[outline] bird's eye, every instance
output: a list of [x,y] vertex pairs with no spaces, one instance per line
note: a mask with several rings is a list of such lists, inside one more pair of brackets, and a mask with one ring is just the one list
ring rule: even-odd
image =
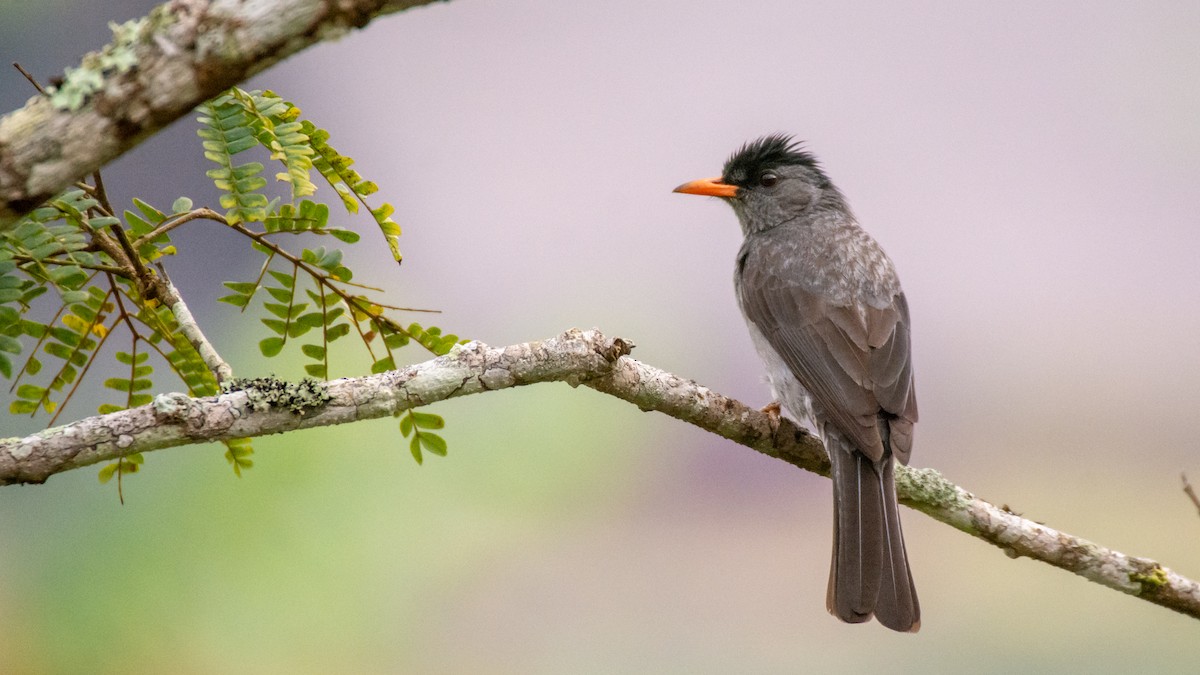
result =
[[777,174],[773,172],[765,172],[759,177],[759,182],[762,187],[770,188],[777,184],[779,179]]

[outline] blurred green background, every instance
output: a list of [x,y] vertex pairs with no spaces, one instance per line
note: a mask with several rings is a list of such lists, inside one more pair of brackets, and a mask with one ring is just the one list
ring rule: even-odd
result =
[[[497,346],[593,326],[637,341],[636,357],[757,405],[768,397],[730,287],[738,227],[723,204],[670,195],[675,184],[713,174],[741,141],[782,129],[805,139],[895,260],[912,305],[922,419],[913,461],[1039,521],[1200,577],[1200,520],[1178,487],[1180,470],[1200,481],[1195,418],[1200,406],[1200,221],[1196,187],[1200,172],[1200,4],[1183,2],[1120,3],[498,2],[458,0],[390,17],[257,76],[249,86],[274,89],[298,104],[397,208],[406,263],[398,270],[376,246],[351,258],[362,280],[386,287],[397,304],[440,308],[444,328]],[[0,671],[7,673],[600,672],[1194,672],[1200,660],[1197,622],[987,546],[911,511],[903,515],[925,621],[917,637],[837,623],[824,612],[830,512],[828,483],[689,427],[584,389],[546,385],[433,405],[446,418],[450,455],[415,466],[392,420],[257,440],[254,470],[236,480],[215,445],[154,453],[125,486],[126,504],[88,468],[52,478],[46,485],[0,488]],[[169,271],[238,373],[297,375],[299,363],[258,357],[259,327],[216,302],[223,280],[249,276],[258,264],[237,238],[202,223],[179,233]],[[109,39],[105,22],[144,15],[153,2],[0,1],[0,62],[18,61],[45,81]],[[192,119],[184,119],[106,169],[106,184],[120,205],[137,195],[164,206],[181,194],[215,204]],[[32,93],[17,71],[0,72],[2,110],[18,108]],[[0,419],[0,435],[29,433],[40,421]],[[83,396],[67,416],[84,416],[97,402]]]

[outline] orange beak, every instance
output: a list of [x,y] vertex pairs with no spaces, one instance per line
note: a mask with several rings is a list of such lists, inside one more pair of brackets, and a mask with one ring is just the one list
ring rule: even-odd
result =
[[680,193],[713,196],[725,198],[733,198],[737,196],[738,190],[738,186],[724,183],[720,177],[711,178],[692,181],[679,186],[672,191]]

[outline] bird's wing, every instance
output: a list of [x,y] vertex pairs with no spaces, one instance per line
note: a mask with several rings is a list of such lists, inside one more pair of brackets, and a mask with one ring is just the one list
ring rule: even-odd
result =
[[861,312],[854,307],[833,304],[806,288],[771,274],[756,276],[744,268],[739,290],[744,311],[810,394],[823,417],[851,439],[862,452],[878,462],[885,452],[879,415],[885,413],[892,450],[903,463],[911,450],[912,425],[916,420],[916,405],[912,382],[908,312],[903,293],[897,294],[890,305],[882,309],[867,307]]
[[[871,351],[871,378],[872,388],[882,410],[889,414],[889,433],[892,451],[900,462],[907,464],[912,448],[913,425],[918,419],[911,354],[909,310],[903,292],[899,292],[893,299],[885,319],[873,323],[879,332],[870,343]],[[894,319],[890,329],[883,328]]]

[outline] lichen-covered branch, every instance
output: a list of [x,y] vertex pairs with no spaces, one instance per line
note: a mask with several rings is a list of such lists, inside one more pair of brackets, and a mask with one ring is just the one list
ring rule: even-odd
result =
[[[1129,556],[1087,540],[1052,529],[983,500],[951,482],[933,469],[897,468],[897,493],[902,503],[1002,549],[1010,558],[1024,556],[1056,566],[1108,587],[1200,619],[1200,583],[1184,577],[1150,559]],[[700,427],[768,455],[824,476],[829,476],[830,464],[819,441],[801,430],[692,382],[627,357],[615,362],[611,375],[586,382],[587,386],[638,405],[642,410],[655,410]]]
[[113,43],[84,57],[79,67],[69,69],[63,83],[46,96],[33,97],[24,107],[0,118],[0,229],[185,114],[204,101],[298,51],[319,42],[338,37],[379,17],[436,0],[172,0],[155,8],[148,16],[116,27]]
[[[297,389],[294,402],[283,385],[271,391],[269,406],[255,389],[196,399],[179,394],[162,395],[146,406],[82,420],[22,438],[0,439],[0,484],[43,482],[53,474],[134,453],[205,442],[257,436],[381,417],[449,398],[541,382],[556,381],[585,386],[636,404],[641,410],[662,412],[807,470],[828,476],[829,464],[818,440],[794,426],[692,382],[627,357],[633,343],[592,331],[573,330],[547,340],[494,349],[476,341],[456,348],[446,356],[381,375],[332,381],[314,395],[312,386]],[[1200,585],[1149,559],[1132,557],[1024,518],[978,498],[929,469],[897,469],[897,491],[904,504],[1000,548],[1011,557],[1026,556],[1075,573],[1100,584],[1200,619]]]
[[597,332],[575,331],[547,340],[494,349],[478,342],[457,346],[446,356],[378,375],[335,380],[322,385],[329,398],[316,405],[294,406],[286,402],[266,407],[253,389],[193,399],[183,394],[158,395],[151,404],[54,427],[23,438],[0,439],[0,484],[41,483],[54,474],[131,454],[184,445],[252,437],[389,416],[401,411],[458,396],[490,390],[549,381],[581,382],[608,374],[615,360],[629,352],[629,344],[619,339],[608,340]]

